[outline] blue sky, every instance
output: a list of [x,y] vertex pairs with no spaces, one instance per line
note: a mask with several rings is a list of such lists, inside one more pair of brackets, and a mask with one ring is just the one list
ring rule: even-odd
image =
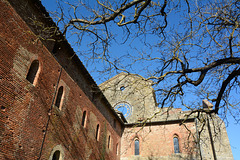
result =
[[[240,130],[240,124],[236,124],[236,122],[232,119],[234,118],[228,118],[228,123],[226,124],[227,128],[227,132],[229,137],[229,139],[232,150],[233,155],[235,160],[240,160],[240,140],[239,136]],[[91,63],[87,63],[86,58],[84,56],[80,57],[80,58],[86,66],[92,76],[97,83],[98,84],[102,83],[104,81],[109,78],[110,78],[116,74],[116,72],[114,72],[108,76],[105,75],[105,79],[102,79],[103,76],[97,72],[91,72],[97,69],[99,64],[99,62],[95,63],[96,64]],[[129,51],[129,46],[128,46],[121,44],[113,45],[111,45],[110,52],[112,52],[112,56],[116,56],[123,55]],[[56,7],[56,3],[54,0],[48,1],[50,0],[42,0],[43,5],[45,6],[48,11],[55,11]],[[69,39],[70,43],[70,44],[74,44],[75,40],[74,36]],[[132,47],[136,47],[138,45],[138,41],[133,41],[132,43]],[[81,45],[81,47],[85,47],[87,48],[86,44],[88,43],[84,42]],[[73,45],[72,46],[76,52],[80,49]],[[177,18],[174,14],[174,16],[169,18],[173,21]],[[148,50],[143,46],[139,52]],[[156,41],[153,36],[152,40],[150,37],[149,41]],[[89,1],[90,4],[93,1]],[[147,64],[150,66],[151,68],[151,64]],[[237,95],[234,96],[238,97]],[[140,63],[139,66],[141,65]]]
[[240,130],[240,126],[239,122],[237,125],[236,122],[231,118],[230,117],[229,124],[225,127],[227,127],[228,138],[229,138],[230,143],[233,155],[235,160],[240,160],[240,140],[239,136]]

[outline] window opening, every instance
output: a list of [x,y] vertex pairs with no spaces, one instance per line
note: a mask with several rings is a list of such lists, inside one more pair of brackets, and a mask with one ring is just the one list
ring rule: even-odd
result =
[[96,139],[98,142],[99,138],[99,125],[98,123],[96,130]]
[[110,148],[110,141],[111,139],[109,134],[108,141],[108,148]]
[[36,77],[37,73],[39,69],[39,61],[38,60],[34,60],[31,65],[26,78],[29,82],[33,84]]
[[123,87],[122,85],[120,88],[120,91],[124,91],[125,89],[124,85]]
[[82,126],[86,127],[85,126],[86,116],[86,111],[83,112],[82,121]]
[[121,103],[117,103],[114,108],[115,110],[119,111],[123,114],[126,119],[132,115],[132,107],[129,103],[125,102],[119,102]]
[[139,155],[139,140],[137,138],[135,141],[135,155]]
[[56,151],[55,151],[53,155],[52,160],[60,160],[60,151],[58,150]]
[[174,153],[180,153],[179,146],[179,142],[178,137],[174,137],[173,139],[174,143]]
[[61,86],[58,90],[57,98],[56,99],[55,106],[57,106],[60,110],[60,105],[62,100],[63,92],[63,86]]
[[118,156],[118,142],[116,145],[116,153]]

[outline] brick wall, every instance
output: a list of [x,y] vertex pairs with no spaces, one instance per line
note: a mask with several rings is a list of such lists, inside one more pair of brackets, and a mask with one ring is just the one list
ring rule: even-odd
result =
[[[1,22],[0,27],[0,103],[1,110],[0,119],[0,159],[37,159],[42,149],[41,159],[48,159],[52,157],[55,150],[61,151],[61,156],[65,159],[119,159],[120,157],[116,155],[116,145],[120,146],[120,140],[122,129],[122,123],[112,112],[108,105],[100,96],[90,97],[91,89],[90,84],[83,75],[79,75],[70,72],[74,67],[74,65],[69,65],[71,69],[67,69],[63,64],[65,59],[56,60],[46,47],[36,36],[24,21],[9,3],[8,1],[0,0],[0,6],[1,10],[0,17]],[[37,79],[33,86],[26,78],[28,72],[31,64],[35,60],[39,60],[39,69]],[[61,111],[58,107],[53,106],[51,111],[52,102],[55,102],[54,96],[57,90],[62,85],[64,89],[61,105]],[[86,111],[86,126],[81,126],[83,111]],[[99,141],[95,139],[97,123],[100,127],[99,134]],[[107,138],[110,134],[111,140],[111,147],[107,148]],[[64,49],[59,51],[64,59]],[[116,128],[113,127],[114,119],[116,122]],[[18,7],[24,7],[25,3]],[[75,78],[79,79],[78,83]],[[85,90],[81,89],[85,86]],[[44,135],[46,136],[43,142]]]
[[[196,130],[195,126],[194,122],[186,122],[185,124],[188,129],[188,131],[184,125],[180,125],[176,122],[170,123],[165,122],[157,124],[146,124],[146,126],[130,126],[126,127],[122,137],[121,160],[130,159],[140,159],[144,160],[151,159],[188,159],[195,158],[198,156],[193,136],[195,136],[195,132]],[[177,137],[179,141],[179,145],[180,153],[174,153],[174,143],[172,138]],[[139,148],[140,156],[136,155],[134,150],[135,148],[134,143],[135,139],[139,139]]]

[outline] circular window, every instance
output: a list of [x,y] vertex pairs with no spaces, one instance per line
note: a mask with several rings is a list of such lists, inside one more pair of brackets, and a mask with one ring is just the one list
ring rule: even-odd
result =
[[123,87],[122,85],[120,88],[120,91],[124,91],[125,89],[124,85]]
[[125,102],[119,102],[121,103],[116,104],[114,108],[115,108],[115,110],[119,111],[123,114],[125,118],[128,118],[132,113],[132,109],[131,105]]

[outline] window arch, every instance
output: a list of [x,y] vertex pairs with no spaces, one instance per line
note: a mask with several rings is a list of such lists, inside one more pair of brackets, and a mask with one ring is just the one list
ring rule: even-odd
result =
[[137,138],[134,143],[135,147],[135,155],[139,155],[139,140]]
[[49,158],[47,159],[50,160],[64,160],[65,158],[64,150],[62,146],[60,145],[56,145],[58,146],[55,146],[52,150]]
[[86,111],[84,111],[82,117],[82,121],[81,125],[84,127],[86,127],[86,119],[87,115],[86,117]]
[[180,153],[179,144],[179,140],[177,136],[176,135],[173,139],[174,147],[174,153]]
[[124,116],[126,118],[130,117],[132,114],[132,106],[127,102],[123,101],[121,102],[117,102],[119,103],[115,104],[114,109],[121,112]]
[[99,138],[99,132],[100,128],[99,127],[99,123],[96,128],[96,139],[98,142]]
[[28,81],[34,85],[35,85],[36,81],[37,74],[39,70],[39,61],[38,60],[34,60],[31,64],[31,65],[28,71],[26,78]]
[[111,142],[111,138],[109,134],[108,139],[108,146],[107,144],[108,148],[110,148]]
[[59,150],[55,151],[53,155],[52,160],[60,160],[61,156],[61,154]]
[[63,97],[63,93],[64,89],[63,86],[60,86],[58,90],[57,97],[55,102],[55,106],[57,106],[61,111],[61,104]]

